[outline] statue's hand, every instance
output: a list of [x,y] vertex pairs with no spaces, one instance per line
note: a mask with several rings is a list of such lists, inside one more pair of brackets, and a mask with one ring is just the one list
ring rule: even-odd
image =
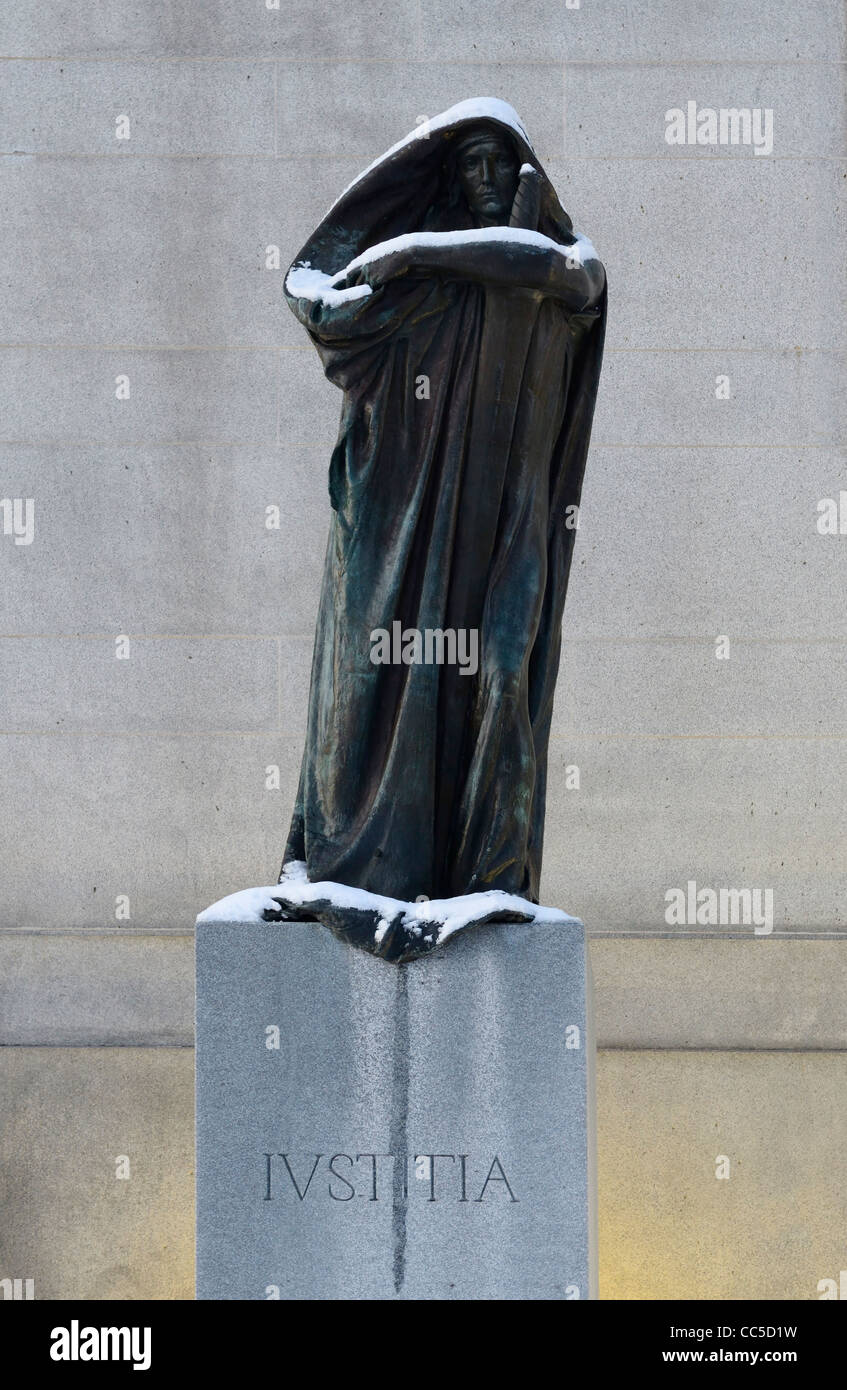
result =
[[529,169],[525,172],[521,173],[511,212],[510,226],[533,231],[537,231],[540,209],[541,192],[543,179],[536,169]]
[[347,278],[347,286],[368,284],[374,291],[389,280],[404,274],[408,270],[411,263],[411,252],[407,249],[392,252],[373,260],[358,268]]

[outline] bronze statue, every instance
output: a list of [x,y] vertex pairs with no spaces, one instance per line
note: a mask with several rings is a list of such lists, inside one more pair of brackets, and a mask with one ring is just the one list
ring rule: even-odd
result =
[[[343,193],[298,255],[285,280],[288,303],[313,340],[328,378],[344,391],[340,428],[328,471],[332,516],[314,650],[306,746],[274,918],[316,917],[352,943],[399,961],[439,945],[445,913],[401,912],[414,898],[449,899],[496,890],[513,898],[479,898],[475,921],[530,917],[538,898],[544,824],[547,751],[574,528],[601,365],[606,303],[605,274],[589,241],[576,235],[511,106],[491,98],[462,102],[394,146]],[[395,901],[395,909],[350,893],[353,889]],[[304,884],[320,884],[304,910]]]

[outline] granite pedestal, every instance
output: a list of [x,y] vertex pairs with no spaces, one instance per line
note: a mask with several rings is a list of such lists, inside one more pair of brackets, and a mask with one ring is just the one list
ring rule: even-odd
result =
[[596,1297],[593,1058],[590,986],[583,926],[499,924],[466,930],[429,957],[398,966],[350,948],[315,923],[253,924],[209,921],[197,925],[197,1298],[228,1300],[558,1300]]

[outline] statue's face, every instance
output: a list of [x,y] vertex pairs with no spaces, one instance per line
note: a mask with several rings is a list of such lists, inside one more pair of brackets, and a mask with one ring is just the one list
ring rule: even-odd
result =
[[461,148],[457,162],[458,175],[468,205],[485,227],[508,224],[518,183],[518,165],[516,156],[508,143],[495,135],[485,134]]

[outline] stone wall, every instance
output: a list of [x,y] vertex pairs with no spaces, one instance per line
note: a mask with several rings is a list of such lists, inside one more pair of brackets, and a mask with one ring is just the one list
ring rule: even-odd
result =
[[[577,543],[554,725],[543,896],[589,924],[598,992],[602,1293],[609,1297],[814,1297],[845,1263],[847,816],[846,535],[826,534],[820,503],[844,490],[844,15],[839,1],[580,0],[367,2],[264,0],[86,0],[72,7],[17,0],[0,19],[0,173],[4,219],[0,313],[3,532],[0,539],[3,788],[0,1037],[9,1120],[0,1143],[8,1221],[0,1240],[0,1277],[35,1277],[39,1297],[191,1297],[191,933],[195,911],[228,892],[276,877],[302,746],[312,632],[329,510],[325,476],[340,403],[282,297],[284,267],[334,197],[359,169],[418,122],[468,95],[501,95],[517,108],[576,225],[597,244],[611,286],[607,351]],[[702,108],[772,112],[772,144],[669,145],[666,112]],[[669,919],[666,894],[688,886],[772,892],[773,927]],[[730,1180],[715,1178],[718,1157],[730,1158]],[[115,1178],[118,1157],[130,1157],[130,1179]]]

